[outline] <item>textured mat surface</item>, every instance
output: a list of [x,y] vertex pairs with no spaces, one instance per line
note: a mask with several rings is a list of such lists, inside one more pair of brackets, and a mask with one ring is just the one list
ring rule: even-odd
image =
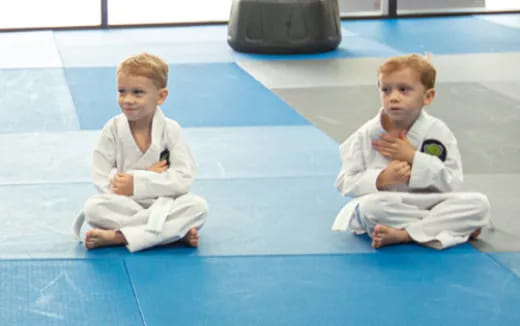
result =
[[128,278],[126,267],[122,260],[79,260],[25,261],[1,260],[0,265],[0,318],[2,325],[143,325],[138,305]]
[[177,259],[132,257],[127,259],[129,273],[140,301],[145,322],[151,325],[168,325],[171,320],[193,325],[204,325],[216,323],[224,325],[339,325],[352,324],[375,325],[401,325],[409,323],[421,325],[516,325],[520,320],[517,310],[520,299],[520,279],[497,264],[490,258],[480,254],[454,255],[437,254],[434,259],[427,255],[401,255],[363,255],[206,258],[187,258]]
[[18,69],[0,70],[0,111],[2,115],[0,119],[0,134],[7,133],[30,132],[59,132],[80,129],[72,97],[62,69],[52,68],[54,69]]

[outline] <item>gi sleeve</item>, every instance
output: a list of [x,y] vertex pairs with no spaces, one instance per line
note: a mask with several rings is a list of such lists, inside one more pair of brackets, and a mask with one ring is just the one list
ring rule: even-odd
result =
[[188,193],[194,179],[196,171],[196,167],[194,161],[187,144],[182,135],[179,127],[174,130],[169,129],[173,137],[168,139],[168,146],[170,153],[170,166],[165,172],[160,174],[152,171],[144,170],[137,170],[133,171],[134,181],[134,199],[140,199],[162,197],[176,197]]
[[457,142],[455,137],[447,127],[435,126],[436,129],[440,129],[441,132],[437,131],[435,136],[439,138],[439,141],[447,152],[444,161],[437,156],[418,151],[415,154],[412,166],[411,175],[409,183],[409,188],[422,189],[430,189],[441,192],[448,192],[457,190],[461,187],[463,180],[462,164]]
[[99,140],[93,152],[92,173],[92,177],[94,185],[99,192],[104,193],[111,192],[110,181],[117,173],[116,164],[116,138],[113,130],[113,126],[109,122],[103,129]]
[[368,168],[363,155],[365,149],[370,152],[371,148],[363,148],[367,146],[363,140],[362,133],[358,131],[347,139],[340,147],[340,154],[342,162],[342,167],[336,181],[336,186],[339,192],[344,196],[357,197],[365,194],[378,192],[376,184],[378,175],[381,173],[382,169]]

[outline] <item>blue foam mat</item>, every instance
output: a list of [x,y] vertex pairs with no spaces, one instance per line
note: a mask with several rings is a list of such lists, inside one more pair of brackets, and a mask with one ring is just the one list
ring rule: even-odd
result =
[[[197,179],[280,177],[305,176],[327,176],[339,170],[339,156],[336,142],[312,126],[266,126],[268,127],[186,128],[183,131],[198,166]],[[98,140],[99,131],[82,131],[75,132],[49,133],[0,134],[0,151],[3,155],[0,165],[0,185],[59,183],[90,183],[91,158],[93,149]],[[34,158],[38,158],[38,164],[35,164]]]
[[[333,177],[300,178],[199,180],[192,189],[207,199],[210,209],[207,225],[201,231],[201,245],[196,251],[172,247],[149,251],[145,254],[225,255],[334,253],[339,252],[372,252],[369,243],[360,238],[347,234],[332,233],[330,229],[333,218],[345,201],[332,188]],[[0,193],[5,197],[4,212],[0,217],[4,230],[0,239],[0,258],[69,258],[125,255],[126,250],[114,249],[87,251],[72,236],[71,223],[85,201],[94,191],[89,184],[64,184],[60,185],[35,185],[0,187]]]
[[122,260],[83,260],[25,261],[1,260],[0,266],[0,324],[6,325],[143,325],[139,309],[127,273],[126,268]]
[[[263,86],[234,63],[219,63],[217,64],[198,64],[174,65],[170,67],[169,87],[170,95],[163,107],[164,111],[175,118],[185,127],[226,126],[292,125],[305,125],[309,123],[274,94]],[[79,118],[81,129],[100,129],[108,119],[119,112],[116,96],[115,68],[67,68],[66,74]]]
[[133,256],[126,259],[128,270],[141,306],[145,322],[150,325],[169,325],[173,319],[179,324],[204,325],[406,325],[517,325],[520,321],[520,316],[517,312],[520,301],[520,280],[496,264],[492,259],[482,254],[451,255],[439,254],[433,259],[427,255],[405,255],[361,255],[265,257],[159,258]]
[[338,150],[338,144],[319,130],[311,126],[265,126],[267,127],[223,128],[192,128],[186,130],[185,135],[198,165],[198,179],[229,178],[293,177],[312,176],[329,176],[339,171],[340,165]]
[[379,20],[361,20],[343,21],[342,25],[344,29],[386,45],[403,52],[415,52],[422,53],[426,51],[436,54],[498,52],[520,51],[520,30],[503,26],[469,16],[462,17],[450,17],[391,19]]
[[[334,176],[308,177],[229,179],[215,179],[199,180],[194,184],[193,191],[207,199],[210,208],[207,222],[201,231],[201,240],[198,250],[175,245],[144,251],[142,255],[236,256],[255,255],[370,253],[376,252],[370,245],[370,239],[366,236],[356,236],[347,232],[331,232],[331,225],[336,215],[348,199],[340,196],[333,187]],[[0,238],[0,258],[92,258],[115,257],[129,254],[125,248],[107,248],[87,251],[73,236],[71,230],[72,222],[88,197],[95,192],[91,184],[56,184],[43,185],[0,186],[0,194],[4,201],[0,222],[3,228]],[[383,248],[377,251],[392,254],[417,253],[436,254],[436,250],[411,244]],[[455,254],[475,252],[474,248],[467,244],[446,251]]]
[[[63,31],[55,32],[56,44],[59,50],[65,67],[91,67],[114,66],[128,56],[142,52],[149,52],[161,56],[167,63],[197,63],[234,62],[234,53],[227,43],[227,25],[215,25],[213,26],[166,27],[155,28],[145,27],[141,28],[83,31]],[[110,49],[105,52],[101,49]]]
[[342,40],[335,50],[326,52],[305,54],[260,54],[235,52],[234,56],[237,61],[258,60],[309,60],[332,59],[346,58],[363,57],[387,57],[401,54],[402,53],[385,44],[358,35],[346,30],[342,30]]
[[[201,63],[232,62],[242,60],[293,60],[328,59],[367,56],[390,56],[399,53],[390,47],[347,31],[342,31],[342,40],[336,50],[321,53],[276,55],[254,54],[234,51],[227,43],[227,25],[216,25],[214,26],[146,28],[123,30],[95,31],[75,31],[55,32],[56,42],[65,67],[94,67],[113,66],[127,56],[144,51],[153,53],[160,56],[169,63]],[[100,51],[98,47],[110,47],[110,51]],[[141,39],[147,39],[146,44],[138,44]]]
[[3,231],[0,235],[0,258],[69,258],[82,257],[86,255],[85,249],[81,247],[72,235],[72,222],[82,206],[85,199],[95,192],[91,185],[62,184],[55,185],[0,186],[0,193],[5,196],[2,202],[2,214],[0,214],[0,223]]
[[79,130],[78,120],[70,92],[62,69],[10,69],[8,70],[0,70],[0,113],[0,133],[37,132]]
[[505,252],[503,253],[489,253],[489,255],[495,259],[501,264],[505,267],[512,271],[514,273],[520,278],[520,253],[518,252]]
[[195,185],[194,191],[203,195],[207,198],[210,209],[207,223],[201,232],[201,240],[197,255],[257,255],[302,254],[358,252],[372,252],[373,250],[367,242],[350,234],[331,232],[331,226],[336,214],[347,200],[341,197],[333,187],[334,176],[324,177],[243,179],[221,180],[202,180]]

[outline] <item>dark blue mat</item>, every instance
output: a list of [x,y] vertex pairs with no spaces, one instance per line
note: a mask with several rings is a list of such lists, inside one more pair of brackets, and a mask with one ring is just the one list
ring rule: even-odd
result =
[[463,17],[423,18],[388,19],[384,20],[351,20],[342,22],[343,28],[359,35],[387,45],[403,52],[416,52],[421,53],[427,51],[436,54],[499,52],[520,51],[520,30],[503,26],[469,16]]
[[63,260],[43,261],[39,260],[25,261],[1,260],[0,265],[0,324],[7,325],[143,325],[138,305],[129,281],[126,268],[122,260],[75,260],[71,261]]
[[440,253],[434,257],[427,255],[365,255],[199,258],[178,257],[174,258],[130,257],[126,259],[130,277],[141,305],[146,325],[171,325],[172,320],[179,324],[200,325],[437,325],[518,325],[520,318],[518,307],[520,303],[520,280],[499,266],[490,258],[483,254],[449,255]]
[[[305,125],[307,121],[280,99],[234,63],[216,63],[207,64],[170,65],[169,85],[170,95],[163,107],[166,114],[174,118],[184,127],[225,126]],[[81,129],[100,129],[109,118],[119,113],[116,88],[115,68],[66,68],[66,75],[76,107]]]

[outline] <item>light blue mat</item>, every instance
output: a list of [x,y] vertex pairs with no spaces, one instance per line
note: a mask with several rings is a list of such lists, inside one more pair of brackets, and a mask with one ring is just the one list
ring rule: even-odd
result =
[[233,50],[227,45],[227,25],[222,25],[209,26],[173,27],[120,29],[85,31],[63,31],[55,32],[56,44],[59,50],[65,67],[113,67],[126,57],[142,52],[149,52],[161,56],[167,63],[200,63],[233,62]]
[[438,325],[517,325],[520,321],[520,316],[517,312],[520,301],[520,280],[499,266],[487,256],[481,254],[449,255],[440,253],[433,258],[428,255],[361,255],[254,257],[221,257],[205,258],[183,257],[142,257],[134,256],[126,258],[129,274],[142,307],[144,321],[148,325],[170,325],[173,319],[179,324],[200,325],[216,324],[223,325]]
[[520,253],[518,252],[506,252],[502,253],[490,253],[488,254],[492,257],[505,267],[510,270],[514,273],[520,278]]
[[337,143],[317,129],[311,126],[265,126],[260,127],[200,128],[191,128],[186,130],[186,137],[198,165],[198,179],[229,178],[293,177],[314,176],[329,176],[334,175],[339,171],[340,163]]
[[5,196],[2,202],[2,212],[0,216],[0,223],[3,231],[0,235],[0,258],[22,258],[26,259],[43,258],[70,258],[83,257],[87,255],[84,248],[75,240],[72,234],[72,221],[82,207],[84,200],[94,193],[93,187],[86,184],[60,184],[56,185],[0,186],[0,195]]
[[[210,209],[207,225],[201,231],[201,246],[196,250],[184,248],[166,248],[149,251],[144,254],[231,255],[341,253],[348,252],[373,252],[369,242],[347,233],[333,233],[330,228],[333,219],[346,200],[340,197],[332,187],[333,177],[307,177],[301,178],[203,180],[196,183],[193,190],[207,199]],[[4,231],[0,239],[0,258],[71,258],[126,255],[126,249],[86,251],[73,237],[71,231],[72,221],[81,208],[84,202],[95,190],[87,184],[0,186],[0,192],[5,202],[0,219]]]
[[[65,31],[55,32],[56,44],[61,54],[64,66],[69,68],[76,67],[109,67],[114,66],[125,57],[141,52],[150,52],[158,55],[171,64],[232,62],[243,60],[298,60],[339,58],[369,56],[389,56],[397,54],[397,51],[386,45],[360,36],[346,30],[342,30],[342,41],[336,50],[322,53],[282,55],[270,55],[235,52],[227,43],[227,25],[214,25],[212,26],[147,28],[141,28],[122,30],[94,31]],[[109,47],[110,51],[99,51],[99,47]],[[138,42],[144,39],[146,40],[145,45]]]
[[[340,196],[333,187],[334,176],[308,177],[226,179],[198,180],[191,191],[204,197],[208,201],[209,211],[207,222],[201,231],[201,240],[198,250],[179,246],[169,246],[146,251],[137,255],[178,255],[201,256],[288,255],[359,253],[373,253],[377,251],[370,247],[370,239],[366,236],[356,236],[347,232],[331,232],[331,225],[336,215],[348,199]],[[130,255],[125,248],[110,248],[88,251],[72,236],[71,225],[86,199],[95,192],[91,184],[73,184],[0,186],[0,193],[4,202],[0,222],[4,229],[0,237],[0,258],[96,258]],[[410,244],[380,249],[376,252],[391,254],[415,253],[437,254],[436,250]],[[455,254],[475,252],[474,248],[466,244],[446,251]]]
[[[232,126],[291,125],[305,125],[309,123],[280,99],[234,63],[175,65],[170,67],[169,87],[170,95],[163,107],[167,115],[172,115],[183,127]],[[117,94],[116,89],[115,68],[68,68],[66,73],[80,122],[81,129],[100,129],[108,119],[120,111],[116,99]]]
[[62,69],[10,69],[0,71],[0,134],[4,133],[61,131],[78,130],[79,126],[73,101]]
[[126,265],[120,260],[77,260],[69,261],[65,260],[43,261],[36,260],[30,261],[10,261],[0,260],[0,320],[2,325],[39,325],[43,326],[72,325],[143,325],[141,318],[140,311],[127,275]]
[[53,32],[49,31],[40,31],[36,32],[0,32],[0,47],[3,51],[0,51],[0,69],[27,68],[60,68],[62,65],[60,55],[56,47]]
[[[339,170],[340,162],[337,145],[334,141],[312,126],[292,126],[288,127],[268,126],[267,127],[185,128],[184,133],[198,167],[197,179],[323,176],[334,175]],[[3,155],[0,161],[0,185],[59,183],[91,183],[90,174],[92,151],[98,140],[99,131],[76,131],[78,132],[52,133],[0,134],[0,151]]]

